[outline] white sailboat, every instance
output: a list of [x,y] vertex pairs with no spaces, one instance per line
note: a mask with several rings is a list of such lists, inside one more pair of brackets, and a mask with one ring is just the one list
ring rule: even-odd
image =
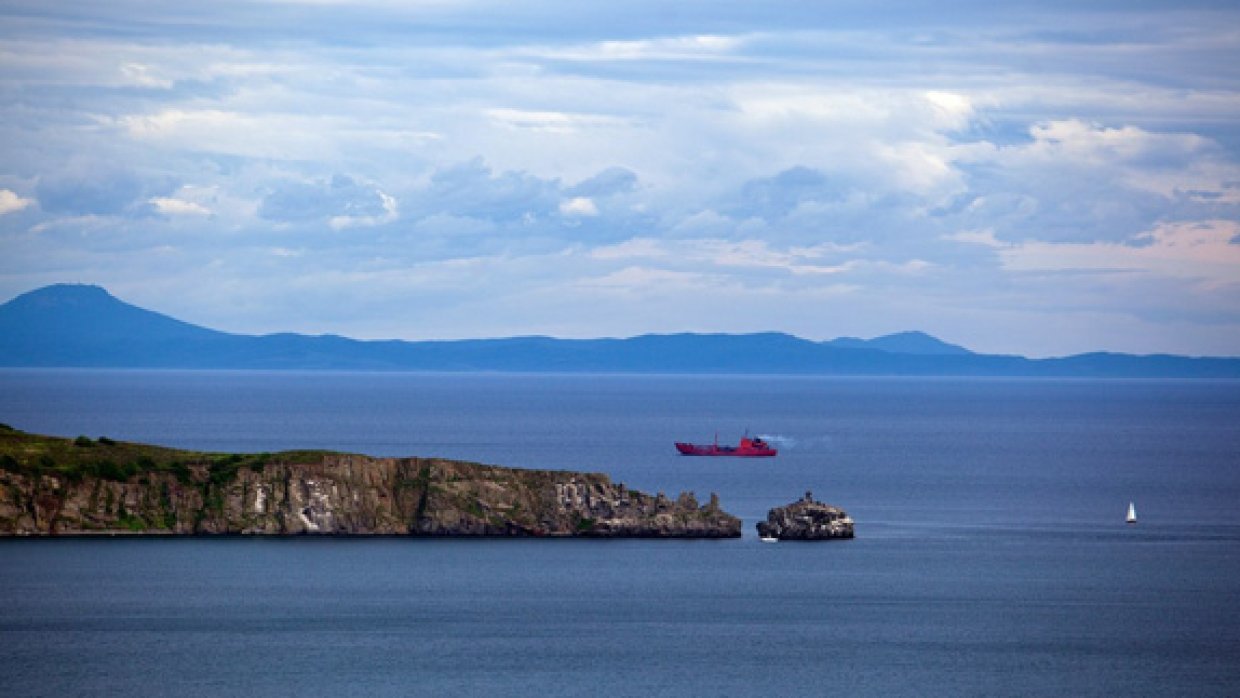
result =
[[1131,524],[1135,524],[1137,521],[1134,502],[1130,502],[1126,518],[1126,523]]

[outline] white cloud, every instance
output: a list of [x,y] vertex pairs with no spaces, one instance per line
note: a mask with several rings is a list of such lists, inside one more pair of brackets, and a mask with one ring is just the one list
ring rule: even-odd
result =
[[666,267],[679,267],[705,269],[718,273],[734,274],[739,271],[758,269],[780,271],[795,275],[822,275],[841,274],[868,264],[855,256],[864,246],[827,243],[810,246],[793,246],[779,250],[763,240],[690,239],[662,240],[651,238],[635,238],[618,244],[595,248],[589,254],[594,259],[612,261],[644,261],[647,265],[656,264]]
[[201,204],[176,198],[166,197],[155,197],[148,200],[158,213],[173,216],[208,216],[212,214],[211,210]]
[[605,126],[616,127],[625,125],[624,120],[610,116],[591,114],[580,114],[552,111],[536,111],[507,108],[495,108],[486,110],[486,115],[500,125],[517,129],[524,129],[557,133],[572,133],[584,128]]
[[596,62],[621,61],[677,61],[710,59],[733,53],[746,43],[745,37],[718,35],[687,35],[643,40],[615,40],[561,47],[524,47],[518,53],[529,56],[562,60]]
[[150,113],[128,114],[112,120],[102,119],[105,126],[113,122],[135,141],[150,143],[175,152],[187,150],[253,158],[315,162],[347,160],[363,154],[380,153],[389,158],[420,149],[428,142],[439,138],[438,134],[362,118],[358,115],[298,113],[273,111],[266,109],[192,109],[170,108]]
[[171,80],[156,76],[150,66],[136,62],[128,62],[120,65],[120,71],[125,79],[140,87],[150,87],[166,89],[171,88],[175,83]]
[[1131,125],[1111,127],[1078,119],[1039,122],[1028,129],[1033,142],[1017,148],[1023,160],[1033,162],[1068,162],[1082,165],[1182,171],[1191,166],[1194,160],[1202,158],[1214,159],[1221,155],[1215,142],[1194,133],[1156,132]]
[[606,289],[623,292],[638,297],[661,296],[666,295],[670,289],[688,290],[693,289],[703,290],[716,286],[718,281],[709,274],[698,271],[674,270],[637,266],[627,266],[598,276],[582,278],[572,283],[579,288]]
[[755,144],[754,161],[737,163],[741,171],[753,172],[759,168],[787,169],[796,166],[808,166],[872,192],[908,192],[936,201],[960,192],[963,179],[953,163],[960,155],[949,134],[966,126],[975,112],[968,96],[951,92],[858,87],[806,80],[802,82],[749,82],[734,84],[727,91],[736,113],[729,133],[720,135],[741,144]]
[[598,216],[599,212],[597,207],[593,200],[587,197],[577,197],[560,202],[559,210],[562,215],[571,216],[584,216],[589,217]]
[[966,230],[942,235],[940,239],[951,241],[981,246],[991,248],[1003,248],[1009,245],[1000,241],[996,238],[993,230],[986,229],[982,230]]
[[12,191],[7,189],[0,189],[0,215],[21,211],[35,202],[31,199],[23,198]]
[[382,210],[382,214],[361,216],[353,215],[341,215],[330,218],[329,223],[330,227],[337,230],[361,226],[367,227],[379,225],[395,221],[399,217],[397,202],[393,197],[375,188],[374,194],[378,196]]
[[1240,164],[1215,141],[1193,133],[1157,132],[1135,126],[1107,126],[1074,119],[1036,123],[1028,128],[1029,141],[990,147],[978,144],[957,150],[956,168],[968,173],[961,201],[968,203],[959,212],[965,228],[991,230],[999,241],[1044,240],[1053,242],[1132,241],[1162,221],[1217,218],[1228,207],[1240,206]]
[[958,129],[968,125],[976,110],[969,97],[962,94],[943,91],[928,91],[924,96],[936,113],[936,122],[940,128]]

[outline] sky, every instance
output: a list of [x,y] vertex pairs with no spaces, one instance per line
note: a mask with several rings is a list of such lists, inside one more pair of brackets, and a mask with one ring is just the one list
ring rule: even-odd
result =
[[1210,2],[805,2],[385,0],[219,0],[207,3],[0,1],[0,301],[50,283],[93,283],[132,303],[215,329],[256,334],[284,331],[415,340],[514,336],[625,337],[648,333],[781,331],[814,340],[920,330],[982,352],[1056,356],[1096,350],[1240,356],[1240,4]]

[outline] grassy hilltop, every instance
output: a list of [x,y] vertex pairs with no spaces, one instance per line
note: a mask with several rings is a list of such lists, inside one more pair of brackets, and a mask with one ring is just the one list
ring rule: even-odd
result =
[[[210,482],[223,483],[231,481],[242,467],[260,471],[273,456],[269,453],[241,454],[208,453],[114,440],[104,436],[95,439],[85,436],[69,439],[26,433],[0,423],[0,469],[32,477],[51,476],[77,483],[89,477],[118,482],[155,475],[171,475],[184,484],[190,484],[203,477]],[[285,451],[278,456],[283,460],[309,461],[321,458],[330,451]]]

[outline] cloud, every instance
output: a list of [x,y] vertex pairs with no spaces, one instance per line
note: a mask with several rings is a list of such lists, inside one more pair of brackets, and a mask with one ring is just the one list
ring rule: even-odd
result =
[[209,220],[212,224],[233,225],[239,220],[252,220],[254,204],[249,200],[240,202],[217,186],[184,185],[178,188],[167,196],[152,197],[146,201],[146,208],[157,217],[167,221],[175,221],[183,223],[196,219]]
[[3,215],[23,210],[35,202],[31,199],[24,198],[12,191],[7,189],[0,189],[0,215]]
[[141,87],[148,87],[166,89],[173,87],[174,81],[165,78],[157,77],[150,66],[135,62],[129,62],[121,65],[120,70],[126,79]]
[[732,52],[743,44],[743,39],[735,36],[711,35],[687,35],[645,40],[614,40],[543,51],[542,55],[561,59],[587,61],[679,60],[694,60]]
[[397,214],[396,201],[373,185],[361,183],[346,175],[338,174],[329,179],[308,181],[286,180],[271,186],[259,204],[257,214],[264,219],[285,223],[324,222],[336,229],[361,225],[373,225],[394,220]]
[[40,208],[49,213],[76,215],[118,215],[128,212],[133,212],[152,195],[164,195],[173,188],[167,181],[145,180],[134,172],[105,165],[76,165],[63,172],[50,174],[40,178],[35,188]]
[[609,167],[569,188],[565,192],[568,196],[603,197],[632,192],[637,188],[638,178],[634,172],[622,167]]
[[[454,3],[266,3],[199,9],[179,3],[140,12],[130,3],[103,3],[53,13],[28,0],[0,9],[20,30],[0,37],[0,111],[0,210],[22,214],[0,217],[0,291],[68,273],[189,298],[219,317],[246,312],[253,327],[304,311],[311,330],[417,327],[429,336],[558,330],[573,335],[649,330],[694,318],[700,329],[752,328],[863,335],[898,330],[901,318],[939,322],[989,340],[978,348],[1068,347],[1110,332],[1135,347],[1237,347],[1236,302],[1223,293],[1240,237],[1240,158],[1235,130],[1240,83],[1224,66],[1240,64],[1235,8],[1131,4],[1101,12],[1069,3],[972,5],[947,16],[930,3],[910,3],[898,13],[858,3],[817,7],[729,2],[667,10],[645,0],[622,8]],[[200,278],[264,303],[228,304],[192,287]],[[280,294],[318,285],[331,289],[314,312]],[[360,289],[382,288],[391,305],[368,305]],[[1036,331],[1034,320],[1058,327],[1060,334]],[[652,320],[649,300],[670,312]],[[666,288],[624,286],[661,279]],[[259,317],[258,304],[286,310]]]
[[1240,232],[1240,222],[1217,220],[1191,224],[1177,223],[1161,224],[1142,237],[1144,244],[1138,246],[1104,242],[1057,244],[1042,242],[1028,242],[1003,248],[999,252],[1005,269],[1021,272],[1068,272],[1102,274],[1131,273],[1188,279],[1207,287],[1240,287],[1240,248],[1229,241]]
[[590,198],[584,197],[575,197],[562,202],[559,206],[559,210],[562,215],[571,216],[599,216],[599,211],[596,205]]
[[501,222],[526,221],[546,216],[558,210],[561,197],[558,181],[543,179],[520,171],[507,171],[496,174],[480,157],[437,170],[431,177],[429,187],[422,192],[419,204],[422,209],[432,212],[477,218]]
[[757,216],[769,220],[776,220],[786,216],[802,204],[809,202],[829,203],[841,200],[844,195],[839,186],[832,183],[823,172],[803,166],[797,166],[783,171],[771,177],[752,179],[744,183],[735,199],[725,205],[722,210],[739,217]]
[[159,214],[171,216],[211,216],[211,211],[201,204],[170,197],[155,197],[147,200]]
[[[290,104],[242,91],[220,101],[220,108],[171,107],[155,111],[140,111],[102,120],[111,130],[120,131],[135,142],[170,151],[190,150],[246,158],[314,162],[348,160],[362,153],[380,153],[385,157],[419,148],[427,141],[439,138],[439,134],[396,124],[378,115],[362,119],[360,112],[367,108],[366,99],[352,106],[356,111],[346,109],[329,95],[317,96],[300,104],[290,98]],[[245,84],[259,77],[236,78]]]
[[548,132],[554,134],[562,134],[573,133],[586,128],[608,126],[623,126],[625,120],[610,116],[589,114],[579,114],[551,111],[536,111],[507,108],[487,109],[486,114],[498,124],[509,128]]
[[647,268],[655,266],[689,271],[693,269],[707,269],[720,273],[759,269],[782,271],[794,275],[820,275],[843,274],[866,263],[857,256],[860,246],[841,246],[828,243],[805,247],[797,246],[780,249],[760,240],[746,240],[740,241],[706,238],[666,241],[650,238],[636,238],[622,243],[596,248],[590,253],[593,258],[603,260],[620,260],[644,263]]
[[1225,183],[1240,174],[1240,168],[1212,141],[1193,134],[1151,132],[1134,126],[1111,127],[1074,120],[1039,123],[1029,128],[1029,142],[991,148],[972,148],[961,152],[960,167],[967,175],[968,189],[957,204],[962,227],[991,229],[999,240],[1041,240],[1055,242],[1101,241],[1130,242],[1160,222],[1240,214],[1240,198]]
[[365,215],[357,215],[356,211],[350,214],[333,216],[329,221],[329,225],[334,229],[341,229],[362,226],[366,227],[379,225],[395,221],[399,216],[397,202],[394,198],[376,189],[375,192],[381,201],[382,213],[378,214],[369,213]]

